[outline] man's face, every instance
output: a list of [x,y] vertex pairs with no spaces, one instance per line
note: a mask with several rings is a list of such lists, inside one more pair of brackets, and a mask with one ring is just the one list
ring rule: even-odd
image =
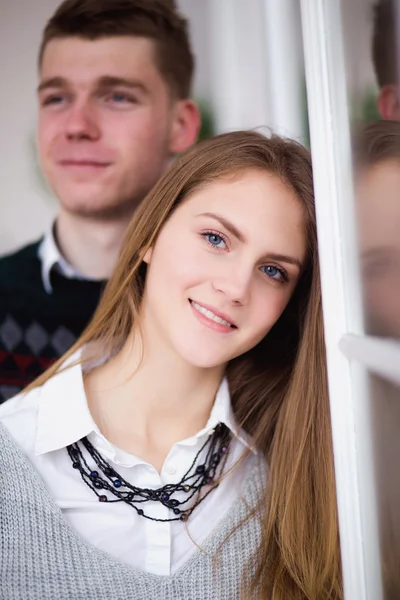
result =
[[50,186],[67,212],[99,218],[108,218],[131,212],[155,184],[168,165],[174,153],[183,151],[195,141],[195,136],[182,138],[182,126],[188,101],[175,101],[157,67],[153,42],[144,38],[127,36],[102,38],[93,41],[75,37],[70,37],[51,40],[45,49],[40,70],[38,141],[39,154],[43,170]]

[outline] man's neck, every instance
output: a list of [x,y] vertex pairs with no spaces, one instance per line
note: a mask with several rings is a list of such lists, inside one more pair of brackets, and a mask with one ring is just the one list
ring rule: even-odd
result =
[[123,237],[129,221],[129,216],[124,216],[109,222],[71,214],[61,210],[57,218],[55,226],[55,236],[58,247],[65,260],[81,274],[89,279],[100,280],[109,278],[117,260]]

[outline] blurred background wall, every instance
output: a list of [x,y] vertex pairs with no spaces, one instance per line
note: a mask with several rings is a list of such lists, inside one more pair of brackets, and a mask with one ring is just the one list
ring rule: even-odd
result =
[[[301,140],[306,138],[306,108],[301,43],[301,28],[298,0],[178,0],[181,10],[190,20],[193,45],[197,60],[194,97],[201,102],[204,111],[213,117],[215,131],[253,127],[268,128]],[[2,80],[0,99],[0,254],[13,249],[39,236],[52,220],[56,210],[56,201],[47,189],[36,161],[35,144],[36,96],[37,75],[36,62],[41,30],[60,0],[0,0],[0,65]],[[351,87],[358,91],[374,84],[369,48],[369,15],[371,0],[347,0],[343,4],[344,17],[353,35],[348,36],[348,74]]]

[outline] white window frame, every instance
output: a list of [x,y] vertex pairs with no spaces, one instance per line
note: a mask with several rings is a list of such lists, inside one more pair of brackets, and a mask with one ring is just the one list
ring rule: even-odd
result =
[[207,0],[210,48],[211,52],[212,101],[217,133],[241,129],[258,129],[267,135],[271,131],[304,142],[303,75],[301,29],[299,22],[299,0]]
[[344,355],[349,359],[358,361],[366,367],[368,371],[377,375],[396,385],[400,386],[400,344],[398,340],[392,340],[385,338],[347,334],[341,340],[339,346]]
[[302,23],[310,130],[314,175],[328,372],[343,574],[345,600],[383,600],[376,499],[374,481],[370,403],[366,368],[399,384],[400,344],[363,335],[361,291],[358,263],[351,162],[350,127],[346,83],[340,0],[301,0]]

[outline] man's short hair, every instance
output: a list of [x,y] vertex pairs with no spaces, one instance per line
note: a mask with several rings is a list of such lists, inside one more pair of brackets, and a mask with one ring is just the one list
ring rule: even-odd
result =
[[194,66],[194,59],[190,45],[187,20],[178,11],[175,0],[64,0],[47,23],[43,33],[39,54],[39,66],[41,63],[46,45],[54,38],[76,37],[91,40],[115,36],[132,36],[148,38],[154,41],[156,65],[172,93],[179,98],[186,98],[190,95]]
[[378,0],[373,9],[373,27],[372,56],[376,75],[379,87],[381,88],[385,85],[395,84],[399,81],[398,62],[399,40],[398,38],[399,30],[398,24],[399,14],[398,0]]

